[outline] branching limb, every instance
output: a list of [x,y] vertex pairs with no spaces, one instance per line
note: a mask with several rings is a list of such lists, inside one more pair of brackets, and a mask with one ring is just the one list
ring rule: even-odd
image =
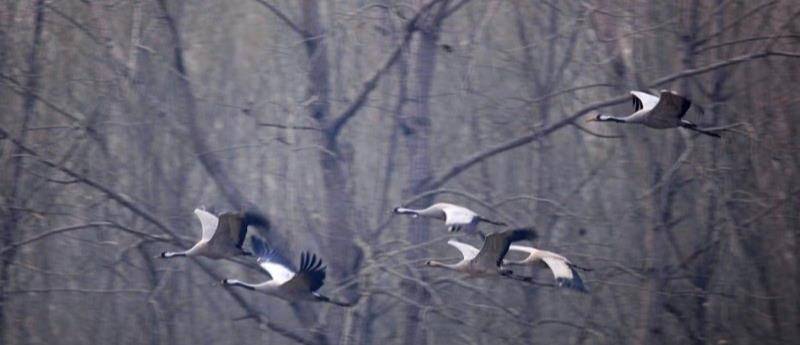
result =
[[66,232],[90,228],[107,227],[116,228],[123,231],[128,232],[137,236],[162,241],[169,241],[170,239],[166,237],[153,235],[127,228],[112,222],[92,222],[92,223],[70,226],[54,229],[11,244],[1,249],[0,250],[0,254],[2,254],[9,250],[38,241],[51,236]]
[[[347,122],[356,115],[366,102],[368,97],[377,86],[380,80],[392,67],[407,48],[410,43],[414,33],[419,29],[417,24],[422,17],[436,4],[443,0],[432,0],[421,8],[410,21],[406,23],[404,36],[399,44],[379,68],[364,82],[361,90],[352,103],[339,115],[331,122],[327,129],[328,135],[335,138]],[[455,5],[453,11],[457,10],[461,6]],[[468,1],[462,1],[462,5]]]
[[268,2],[264,0],[254,0],[266,8],[285,23],[290,28],[296,33],[305,39],[309,37],[309,33],[301,28],[290,19],[284,13],[279,10],[274,6]]
[[68,292],[90,294],[110,294],[125,293],[144,294],[148,294],[152,291],[144,289],[93,289],[71,288],[44,288],[42,289],[33,289],[13,290],[5,291],[6,294],[17,294],[40,293]]
[[265,127],[277,128],[281,129],[302,130],[307,130],[322,131],[322,129],[316,127],[308,126],[290,126],[278,124],[268,123],[258,123],[258,126]]
[[[528,144],[547,136],[571,124],[577,119],[596,109],[623,103],[629,100],[629,95],[624,95],[591,104],[541,130],[498,144],[486,150],[471,155],[447,168],[441,170],[444,172],[423,183],[426,189],[433,189],[438,188],[474,165],[486,159],[509,150]],[[725,67],[753,60],[775,56],[800,58],[800,53],[777,51],[766,51],[750,54],[746,54],[698,68],[688,69],[657,79],[648,85],[649,88],[654,88],[676,80],[705,73]]]
[[581,126],[574,122],[572,122],[571,125],[577,128],[583,132],[593,136],[601,138],[614,139],[624,138],[624,136],[620,135],[605,135],[597,133],[586,128]]

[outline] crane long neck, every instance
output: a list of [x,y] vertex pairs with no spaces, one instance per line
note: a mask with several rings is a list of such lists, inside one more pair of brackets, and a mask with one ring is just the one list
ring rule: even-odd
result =
[[432,206],[422,209],[414,209],[398,207],[396,210],[396,213],[403,214],[409,214],[415,217],[420,217],[435,218],[444,219],[445,215],[443,211],[437,207]]
[[281,284],[274,280],[270,280],[260,283],[253,284],[234,279],[223,279],[223,285],[237,286],[251,290],[257,290],[269,294],[275,294],[279,292],[281,288]]
[[430,260],[427,264],[427,266],[444,268],[454,270],[459,270],[462,266],[462,262],[461,262],[454,264],[448,264],[434,260]]
[[420,210],[413,209],[400,207],[398,207],[395,209],[395,213],[400,214],[409,214],[414,216],[418,216]]
[[251,290],[256,290],[257,286],[253,284],[246,283],[238,280],[232,279],[227,279],[223,281],[223,285],[237,286],[245,288]]
[[609,115],[600,115],[598,118],[599,121],[614,122],[623,123],[627,123],[628,121],[626,117],[621,117]]
[[188,256],[187,251],[183,251],[185,252],[163,252],[161,256],[163,258],[183,257]]

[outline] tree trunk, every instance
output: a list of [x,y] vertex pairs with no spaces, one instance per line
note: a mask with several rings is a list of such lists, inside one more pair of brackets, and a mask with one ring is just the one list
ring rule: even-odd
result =
[[[416,86],[410,97],[414,105],[410,111],[414,112],[405,117],[404,131],[409,157],[409,168],[406,197],[417,195],[424,191],[424,183],[433,176],[430,154],[431,124],[430,103],[429,99],[435,72],[438,42],[441,28],[442,16],[449,2],[445,1],[439,5],[438,12],[434,12],[428,23],[420,23],[420,38],[417,48],[414,72],[416,80]],[[423,344],[427,342],[428,337],[420,332],[420,320],[419,309],[413,305],[407,305],[406,312],[403,344]],[[424,242],[429,239],[429,226],[427,221],[415,221],[410,223],[407,238],[412,245]],[[407,283],[405,290],[408,297],[423,305],[427,303],[428,297],[415,283]],[[419,202],[426,205],[430,203],[432,198],[428,197]],[[413,257],[414,253],[409,253],[409,258]]]
[[[36,115],[36,94],[40,92],[40,78],[42,74],[42,68],[39,55],[43,44],[42,39],[45,20],[45,0],[36,0],[33,23],[34,27],[33,39],[30,52],[27,56],[27,79],[25,83],[25,92],[21,112],[23,116],[17,138],[18,142],[24,145],[27,139],[29,125]],[[9,159],[10,178],[4,182],[4,189],[9,190],[6,200],[11,207],[6,207],[3,225],[3,230],[0,234],[0,248],[5,248],[19,238],[20,232],[18,227],[22,219],[22,214],[20,210],[24,209],[21,192],[26,186],[26,179],[23,170],[24,165],[23,158],[25,151],[18,145]],[[15,248],[4,252],[0,257],[0,329],[16,329],[20,325],[7,325],[6,317],[9,310],[9,306],[6,291],[12,282],[10,269],[17,251]],[[25,327],[21,328],[21,337],[25,338]],[[1,338],[5,338],[7,333],[3,332]],[[11,343],[12,339],[5,339],[5,342]]]

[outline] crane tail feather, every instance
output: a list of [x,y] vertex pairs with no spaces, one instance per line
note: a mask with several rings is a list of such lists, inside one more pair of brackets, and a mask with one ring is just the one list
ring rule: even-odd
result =
[[495,225],[502,226],[507,226],[507,224],[503,222],[499,221],[492,220],[481,216],[479,216],[476,218],[480,221]]

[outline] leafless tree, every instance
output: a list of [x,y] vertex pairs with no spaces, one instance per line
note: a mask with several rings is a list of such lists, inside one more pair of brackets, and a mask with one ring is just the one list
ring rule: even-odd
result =
[[[800,249],[798,112],[800,100],[793,88],[800,77],[800,5],[795,1],[699,1],[665,2],[602,0],[541,2],[515,0],[311,1],[236,0],[232,1],[3,1],[0,11],[0,344],[87,343],[448,344],[544,343],[599,344],[709,343],[786,344],[800,336]],[[546,270],[521,268],[517,273],[533,276],[533,283],[464,278],[454,272],[429,271],[422,264],[430,258],[457,254],[443,242],[452,237],[441,224],[391,216],[394,205],[420,206],[438,201],[459,203],[515,226],[534,225],[541,235],[535,246],[559,252],[594,270],[585,274],[589,295],[556,288]],[[270,217],[272,230],[257,233],[294,262],[306,249],[320,254],[329,268],[324,294],[359,303],[351,308],[285,301],[249,291],[223,288],[218,281],[231,275],[255,282],[266,279],[251,258],[162,260],[156,256],[165,249],[189,246],[200,233],[191,211],[200,205],[214,211],[255,209]],[[722,133],[720,141],[686,132],[582,122],[597,112],[627,113],[630,90],[674,89],[694,101],[686,118]]]

